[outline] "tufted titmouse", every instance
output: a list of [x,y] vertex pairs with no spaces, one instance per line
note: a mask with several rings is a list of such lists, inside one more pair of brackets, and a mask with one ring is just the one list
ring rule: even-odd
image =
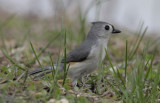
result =
[[[67,76],[72,79],[72,86],[74,86],[77,84],[77,80],[80,80],[82,77],[83,76],[88,74],[92,72],[96,69],[97,69],[99,61],[103,61],[105,57],[106,52],[105,51],[107,48],[107,46],[109,39],[111,35],[116,33],[120,33],[121,31],[114,28],[114,26],[108,23],[100,21],[96,21],[98,22],[92,22],[93,25],[92,26],[88,34],[86,39],[77,47],[68,53],[66,57],[66,62],[69,67]],[[45,70],[46,74],[50,73],[52,69],[51,70],[51,66],[46,66],[42,69],[40,68],[29,72],[29,75],[40,74],[37,76],[44,76],[44,72]],[[65,61],[64,58],[63,58],[60,64],[60,68],[58,70],[59,72],[64,70],[64,65]],[[54,66],[56,66],[55,64]]]

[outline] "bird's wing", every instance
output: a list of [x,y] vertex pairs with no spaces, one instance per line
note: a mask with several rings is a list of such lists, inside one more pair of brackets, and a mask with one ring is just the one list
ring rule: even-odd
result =
[[[86,46],[84,42],[83,44],[82,44],[67,54],[66,58],[66,63],[75,62],[81,62],[85,60],[86,60],[89,55],[91,48],[90,46]],[[65,62],[65,58],[63,58],[61,62],[62,63],[64,63]]]

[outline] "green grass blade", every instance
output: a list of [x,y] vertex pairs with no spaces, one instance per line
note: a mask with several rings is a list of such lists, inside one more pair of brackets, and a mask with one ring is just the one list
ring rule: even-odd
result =
[[54,79],[55,72],[54,63],[52,57],[50,53],[48,53],[50,58],[51,64],[51,68],[52,72],[51,70],[52,74],[52,78]]
[[[127,59],[131,60],[136,53],[138,49],[143,38],[146,33],[146,32],[148,28],[149,27],[146,27],[139,40],[138,42],[137,40],[137,45],[136,45],[134,50],[131,51],[132,53],[130,53],[130,57]],[[132,51],[133,51],[134,52],[132,52]]]
[[5,43],[4,36],[2,30],[1,31],[1,38],[2,44],[5,50],[5,53],[6,51],[8,55],[8,53],[7,48]]
[[145,79],[144,80],[146,81],[152,68],[153,61],[155,57],[156,53],[156,51],[155,51],[151,59],[151,62],[147,71],[146,76],[145,74]]
[[47,79],[46,74],[46,72],[45,72],[43,67],[40,62],[38,57],[32,44],[30,40],[30,45],[33,52],[39,65],[42,70],[44,74],[46,79]]
[[67,66],[67,62],[66,64],[67,60],[66,49],[66,32],[65,30],[64,37],[64,58],[65,62],[64,63],[64,72],[63,85],[64,86],[67,76],[69,66],[68,68]]
[[17,67],[19,68],[17,69],[20,69],[24,71],[26,71],[26,69],[22,67],[11,58],[7,53],[8,52],[6,52],[2,49],[0,48],[5,57],[14,65]]
[[110,58],[106,50],[105,49],[106,55],[106,56],[110,64],[113,71],[115,75],[117,75],[123,84],[124,88],[125,86],[125,85],[124,81],[121,76],[118,69],[117,70],[116,68],[117,72],[115,70],[112,63]]
[[125,60],[125,81],[126,83],[127,75],[127,67],[128,63],[127,65],[128,55],[128,42],[126,40],[126,47]]
[[[37,56],[39,58],[45,51],[57,38],[61,36],[60,32],[59,34],[50,41],[48,43],[41,51]],[[36,57],[34,58],[30,61],[25,64],[27,67],[32,67],[32,66],[35,62],[36,61]]]

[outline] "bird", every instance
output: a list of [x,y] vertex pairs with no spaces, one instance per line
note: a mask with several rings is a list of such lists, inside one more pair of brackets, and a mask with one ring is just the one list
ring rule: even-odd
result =
[[[76,47],[66,55],[66,58],[62,58],[62,59],[59,65],[61,66],[58,68],[58,72],[61,73],[64,71],[64,66],[66,62],[66,65],[69,65],[67,76],[68,77],[72,79],[72,86],[76,86],[77,84],[77,80],[81,80],[83,76],[87,76],[86,75],[91,73],[97,69],[98,69],[98,64],[104,60],[106,54],[107,46],[109,40],[112,34],[122,33],[121,32],[121,31],[117,29],[115,29],[113,25],[109,23],[102,21],[94,21],[96,22],[92,22],[92,25],[85,40],[78,46]],[[52,72],[52,68],[51,65],[47,65],[49,66],[44,66],[43,68],[39,68],[34,70],[29,71],[29,75],[33,75],[38,74],[37,78],[38,77],[40,77],[44,76],[44,75]],[[55,63],[54,68],[56,68],[57,64],[56,65]]]

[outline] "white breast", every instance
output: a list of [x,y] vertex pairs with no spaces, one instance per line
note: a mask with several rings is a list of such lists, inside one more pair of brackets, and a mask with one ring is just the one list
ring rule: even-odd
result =
[[95,45],[92,46],[90,53],[87,59],[88,60],[86,60],[82,62],[74,64],[76,65],[71,65],[69,70],[68,72],[68,76],[72,78],[77,78],[83,76],[81,75],[85,75],[88,74],[92,72],[96,69],[97,69],[98,65],[98,63],[103,61],[105,57],[106,51],[105,53],[105,49],[107,49],[107,40],[102,40],[100,41]]
[[99,40],[97,44],[93,46],[92,47],[90,54],[88,57],[89,58],[94,58],[94,61],[95,59],[98,63],[99,60],[103,61],[105,57],[106,53],[108,40],[106,39],[102,40]]

